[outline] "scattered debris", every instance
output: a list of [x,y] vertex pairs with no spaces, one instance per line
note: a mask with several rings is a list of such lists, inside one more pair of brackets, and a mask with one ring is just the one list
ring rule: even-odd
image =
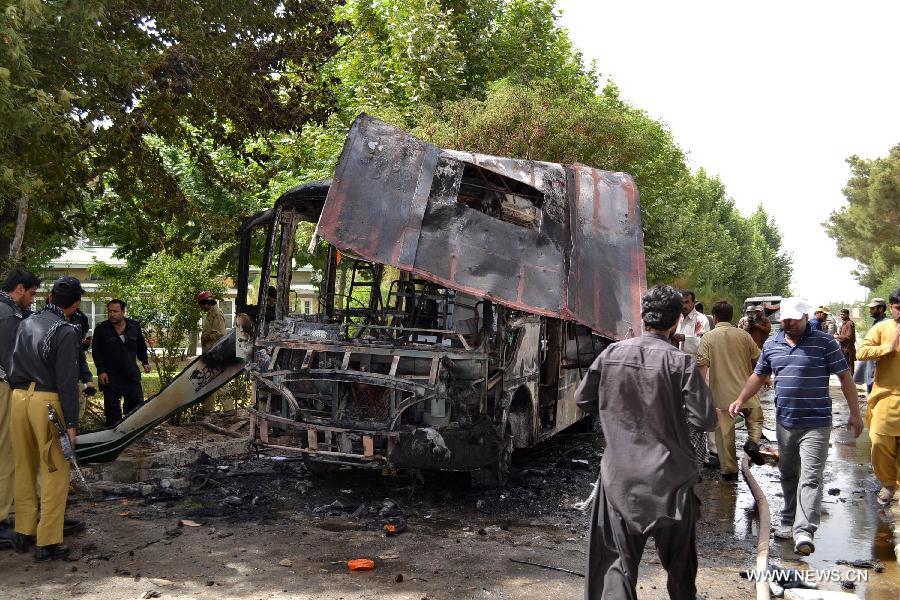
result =
[[396,501],[387,497],[383,502],[381,509],[379,511],[379,516],[384,517],[404,517],[408,512]]
[[581,577],[586,577],[583,573],[559,567],[532,562],[511,558],[509,560],[514,563],[532,566],[566,573]]
[[284,567],[292,567],[293,563],[291,559],[287,558],[280,560],[278,564]]
[[189,519],[182,519],[178,522],[180,526],[195,527],[200,527],[203,525],[201,524]]
[[333,511],[344,512],[344,505],[338,500],[334,500],[332,503],[325,505],[320,506],[312,510],[313,514],[320,514]]
[[191,483],[189,480],[182,478],[175,478],[171,479],[165,478],[160,481],[160,487],[163,489],[167,489],[171,488],[177,490],[181,490],[186,489],[191,487]]
[[395,582],[398,583],[402,583],[404,580],[404,576],[401,574],[397,574],[395,578]]
[[416,429],[413,433],[413,445],[415,450],[420,451],[418,442],[419,438],[418,433],[423,433],[432,453],[439,457],[450,458],[451,453],[440,433],[435,429],[430,427]]
[[220,427],[205,421],[198,423],[209,431],[230,437],[237,438],[243,438],[248,437],[244,434],[238,433],[237,430],[231,430],[230,428],[226,428]]
[[229,426],[227,429],[232,432],[236,432],[241,429],[248,424],[249,420],[243,419]]
[[375,564],[373,560],[369,559],[362,558],[358,559],[354,559],[347,562],[349,571],[360,571],[371,570],[375,568]]
[[841,559],[836,561],[836,564],[843,565],[847,565],[852,567],[856,569],[871,569],[876,566],[877,561],[863,559],[850,561]]
[[832,496],[839,496],[841,492],[840,488],[831,488],[829,489],[828,490],[828,494]]
[[222,502],[224,505],[232,507],[238,507],[242,505],[243,501],[241,497],[232,495],[233,496],[228,496],[223,499]]
[[407,523],[405,519],[399,518],[393,518],[383,525],[383,530],[387,536],[392,536],[401,533],[407,529]]
[[400,558],[401,557],[397,554],[385,553],[387,554],[381,554],[376,557],[380,560],[396,560]]
[[158,598],[161,596],[160,592],[154,590],[150,590],[143,593],[140,598],[143,600]]
[[126,484],[103,481],[99,481],[90,483],[93,489],[102,493],[105,499],[119,499],[124,498],[139,497],[144,495],[144,486],[140,484]]

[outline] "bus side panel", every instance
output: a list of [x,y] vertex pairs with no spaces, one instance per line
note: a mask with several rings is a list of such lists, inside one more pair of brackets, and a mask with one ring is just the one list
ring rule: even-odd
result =
[[618,339],[636,334],[641,330],[640,300],[646,289],[643,237],[637,191],[633,181],[627,174],[607,172],[576,164],[570,172],[570,228],[572,239],[571,263],[568,282],[568,315],[606,337]]

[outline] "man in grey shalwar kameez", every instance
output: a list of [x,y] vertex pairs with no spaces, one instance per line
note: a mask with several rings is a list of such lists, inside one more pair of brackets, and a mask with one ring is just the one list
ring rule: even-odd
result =
[[671,286],[655,286],[641,299],[645,334],[611,345],[597,358],[575,392],[578,405],[587,412],[598,413],[607,445],[601,463],[598,493],[592,508],[585,596],[588,600],[635,600],[639,564],[647,538],[653,535],[661,564],[668,571],[668,594],[674,600],[693,600],[696,596],[697,557],[694,531],[699,514],[699,501],[692,490],[700,475],[689,436],[688,423],[701,431],[714,431],[718,421],[711,394],[693,358],[668,342],[682,309],[681,295]]

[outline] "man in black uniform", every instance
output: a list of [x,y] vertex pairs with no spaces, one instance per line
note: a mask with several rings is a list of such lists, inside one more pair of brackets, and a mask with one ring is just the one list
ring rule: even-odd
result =
[[90,328],[90,324],[87,316],[79,308],[72,316],[69,320],[78,329],[80,340],[79,367],[79,379],[83,386],[83,395],[80,401],[79,419],[83,416],[86,406],[86,401],[87,397],[93,396],[96,392],[93,382],[93,377],[88,365],[86,357],[86,352],[90,349],[91,343],[91,337],[86,335]]
[[[64,419],[71,444],[75,445],[79,405],[79,332],[68,320],[79,306],[83,290],[79,281],[72,277],[61,277],[54,283],[47,307],[20,323],[12,357],[9,379],[12,389],[10,430],[15,461],[15,496],[16,514],[14,543],[20,552],[26,552],[35,541],[35,561],[67,558],[69,549],[62,544],[65,511],[70,479],[70,465],[64,457],[57,436],[48,422],[48,404]],[[40,515],[38,520],[37,487],[38,476],[41,482]]]
[[126,302],[115,298],[107,304],[108,319],[95,327],[92,345],[92,352],[98,375],[98,380],[104,395],[104,408],[107,426],[112,427],[121,420],[123,412],[120,403],[120,398],[124,397],[124,413],[128,414],[143,402],[140,371],[137,366],[138,359],[146,373],[150,371],[147,346],[138,321],[125,317]]
[[12,548],[13,531],[9,523],[9,516],[13,503],[14,473],[15,465],[13,457],[10,433],[10,406],[11,390],[8,383],[11,356],[20,322],[29,315],[34,296],[41,282],[35,275],[20,268],[14,268],[8,274],[0,290],[0,548]]

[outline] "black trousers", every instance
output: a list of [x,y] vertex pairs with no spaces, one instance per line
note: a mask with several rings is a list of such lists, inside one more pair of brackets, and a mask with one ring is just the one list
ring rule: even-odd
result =
[[586,600],[637,600],[636,588],[640,561],[648,538],[653,535],[660,561],[668,575],[667,590],[671,600],[694,600],[696,596],[695,582],[698,565],[697,561],[695,528],[699,513],[699,501],[693,493],[684,512],[684,518],[673,525],[655,529],[645,534],[632,534],[628,532],[623,518],[608,504],[602,483],[598,482],[600,489],[593,505],[588,554],[585,595]]
[[122,419],[123,411],[120,401],[124,397],[124,414],[128,414],[143,403],[143,394],[140,381],[117,380],[110,377],[110,383],[103,386],[104,410],[107,428],[117,424]]

